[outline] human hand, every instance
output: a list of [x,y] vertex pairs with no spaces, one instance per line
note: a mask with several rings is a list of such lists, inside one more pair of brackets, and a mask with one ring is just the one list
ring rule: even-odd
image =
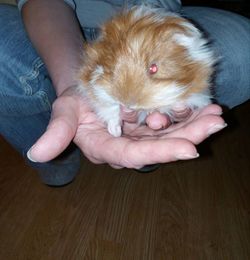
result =
[[[171,113],[171,118],[170,116],[165,114],[161,114],[161,113],[156,111],[152,113],[147,116],[146,121],[147,126],[154,130],[159,130],[168,128],[172,123],[180,122],[186,120],[191,116],[193,111],[191,109],[184,105],[179,105],[172,108]],[[136,112],[137,111],[124,109],[124,107],[121,107],[121,116],[125,122],[132,123],[136,123],[138,118],[138,113]]]
[[[216,105],[210,105],[200,111],[195,111],[188,119],[177,124],[172,125],[163,130],[156,131],[144,125],[138,126],[132,123],[124,123],[123,136],[119,137],[114,137],[109,134],[104,124],[99,120],[86,101],[77,93],[76,89],[72,87],[64,92],[53,104],[51,120],[46,131],[36,143],[32,147],[28,153],[28,157],[32,160],[38,162],[46,162],[58,156],[69,144],[73,140],[89,160],[96,164],[107,163],[116,168],[120,168],[125,167],[138,169],[146,165],[157,163],[165,163],[178,160],[184,160],[198,157],[197,151],[195,146],[212,134],[219,131],[226,126],[223,119],[220,116],[222,112],[220,107]],[[149,125],[152,120],[148,120]],[[157,118],[154,115],[153,119]]]

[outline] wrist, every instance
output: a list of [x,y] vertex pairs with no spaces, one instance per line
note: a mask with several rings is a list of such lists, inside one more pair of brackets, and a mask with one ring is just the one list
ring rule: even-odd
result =
[[71,84],[73,85],[66,86],[62,89],[61,89],[57,95],[57,97],[66,97],[68,96],[73,97],[77,97],[75,96],[79,97],[79,92],[80,94],[79,88],[79,84]]
[[66,94],[64,93],[72,93],[74,89],[76,89],[78,85],[78,84],[77,80],[65,80],[64,78],[64,80],[56,82],[53,82],[54,87],[56,92],[57,97],[64,95]]

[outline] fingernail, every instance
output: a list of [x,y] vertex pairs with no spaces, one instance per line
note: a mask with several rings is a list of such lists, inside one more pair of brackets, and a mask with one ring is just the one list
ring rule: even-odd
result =
[[223,113],[223,111],[221,110],[217,112],[216,111],[215,115],[222,115]]
[[155,130],[160,130],[164,129],[164,126],[161,124],[157,123],[153,123],[153,125],[151,122],[150,127],[151,128]]
[[28,150],[27,154],[27,158],[31,161],[34,162],[38,162],[36,161],[31,157],[31,153],[32,147]]
[[183,160],[194,159],[199,157],[199,153],[195,153],[197,154],[179,154],[175,157],[178,159]]
[[209,136],[217,132],[226,127],[227,127],[227,123],[223,123],[225,124],[217,124],[212,126],[208,131],[208,136]]

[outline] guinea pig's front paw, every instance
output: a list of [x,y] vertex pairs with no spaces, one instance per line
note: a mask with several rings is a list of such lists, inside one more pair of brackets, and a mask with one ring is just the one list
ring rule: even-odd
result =
[[109,133],[115,137],[120,137],[122,133],[121,125],[116,123],[117,122],[111,121],[109,121],[107,126],[108,130]]

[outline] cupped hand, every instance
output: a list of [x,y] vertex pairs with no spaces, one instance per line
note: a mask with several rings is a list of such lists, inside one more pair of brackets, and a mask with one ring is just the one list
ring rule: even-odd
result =
[[224,128],[226,125],[221,116],[222,112],[221,108],[216,105],[210,105],[199,111],[194,111],[188,119],[176,124],[170,125],[166,117],[156,112],[148,117],[147,124],[158,122],[158,125],[162,125],[163,130],[155,130],[145,125],[139,126],[133,123],[125,123],[123,129],[123,135],[120,137],[114,137],[109,134],[105,126],[97,117],[88,104],[88,102],[77,92],[76,88],[72,87],[65,91],[61,96],[57,98],[53,105],[51,119],[46,131],[32,147],[28,153],[28,158],[33,161],[38,162],[46,162],[53,159],[65,150],[72,140],[89,160],[96,164],[107,163],[116,168],[140,168],[145,165],[157,163],[165,163],[178,160],[185,160],[199,157],[195,146],[204,140],[212,134]]

